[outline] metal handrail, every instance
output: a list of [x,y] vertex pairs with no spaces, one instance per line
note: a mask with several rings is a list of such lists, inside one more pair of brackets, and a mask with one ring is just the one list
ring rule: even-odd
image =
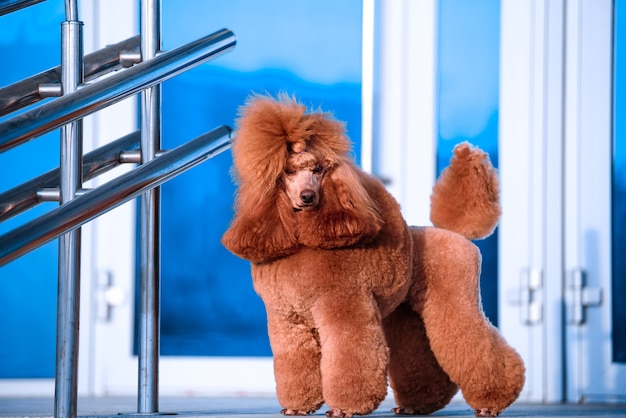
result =
[[[88,81],[124,67],[128,67],[141,61],[140,46],[141,37],[137,35],[118,43],[111,45],[89,54],[84,57],[84,79]],[[46,98],[41,94],[40,85],[61,84],[61,67],[57,66],[7,86],[0,89],[0,116],[4,116]],[[128,59],[133,56],[139,59]]]
[[84,117],[148,88],[171,78],[189,69],[232,50],[237,42],[234,35],[229,29],[223,29],[173,50],[162,53],[156,57],[93,83],[84,85],[76,91],[65,95],[36,107],[10,119],[0,123],[0,153],[60,127],[70,122]]
[[5,4],[0,5],[0,16],[25,8],[44,1],[45,0],[10,0],[3,2]]
[[0,266],[5,264],[33,250],[68,231],[75,229],[95,218],[184,172],[196,165],[219,154],[230,147],[231,127],[221,126],[173,149],[125,174],[118,177],[80,196],[26,224],[0,236]]
[[[12,189],[0,194],[0,222],[7,220],[41,203],[38,193],[43,189],[60,187],[60,168],[56,168],[32,179]],[[135,131],[86,154],[83,159],[82,177],[85,182],[125,162],[119,159],[130,151],[138,150],[140,139],[140,131]]]

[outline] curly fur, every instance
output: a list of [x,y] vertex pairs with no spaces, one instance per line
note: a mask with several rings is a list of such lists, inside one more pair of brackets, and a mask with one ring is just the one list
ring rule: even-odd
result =
[[451,160],[450,166],[443,171],[431,194],[431,222],[437,227],[457,232],[469,239],[478,239],[491,235],[497,225],[501,212],[499,201],[499,184],[497,176],[490,163],[488,155],[477,150],[473,150],[470,144],[464,143],[456,146],[453,152],[454,156]]
[[[253,262],[260,262],[290,254],[296,251],[299,245],[324,248],[347,246],[378,233],[382,222],[375,204],[364,189],[359,173],[347,155],[351,148],[344,135],[344,125],[324,114],[305,114],[305,107],[286,96],[279,102],[260,96],[254,96],[244,108],[238,121],[236,139],[233,145],[233,159],[239,188],[235,219],[224,237],[224,243],[233,252]],[[323,181],[324,203],[317,212],[303,214],[299,219],[293,216],[292,208],[285,196],[281,184],[289,154],[303,149],[326,157],[324,162],[329,172]]]
[[524,366],[521,359],[483,315],[479,296],[480,252],[469,240],[491,234],[500,216],[497,176],[485,153],[464,143],[456,147],[451,163],[434,188],[431,203],[431,217],[436,227],[407,227],[397,203],[377,179],[359,170],[349,157],[351,146],[343,124],[324,112],[309,113],[295,98],[252,96],[241,110],[233,146],[234,170],[238,184],[234,219],[221,240],[230,251],[252,262],[253,285],[266,306],[278,397],[285,415],[302,415],[317,410],[325,402],[332,417],[372,413],[386,396],[388,377],[398,406],[394,411],[398,414],[427,414],[445,406],[459,388],[477,415],[497,415],[518,397],[524,382]]

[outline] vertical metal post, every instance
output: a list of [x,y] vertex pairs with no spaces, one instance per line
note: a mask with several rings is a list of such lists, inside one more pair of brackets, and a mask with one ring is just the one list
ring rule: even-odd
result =
[[[139,369],[138,386],[138,413],[158,412],[158,392],[159,370],[158,366],[160,346],[159,338],[160,328],[160,186],[140,196],[140,296],[139,341],[138,364]],[[161,147],[161,86],[157,85],[141,92],[141,142],[142,164],[152,160]],[[155,57],[161,46],[161,17],[160,0],[141,0],[141,46],[142,60],[146,61]]]
[[[77,414],[77,381],[80,287],[80,255],[81,233],[80,228],[60,236],[59,243],[57,321],[56,352],[55,393],[54,411],[55,417],[74,418]],[[61,63],[63,94],[74,92],[83,81],[83,60],[82,23],[78,21],[77,0],[66,0],[66,21],[62,23],[62,54]],[[60,177],[61,205],[75,198],[76,192],[82,187],[82,119],[61,127],[60,162]]]

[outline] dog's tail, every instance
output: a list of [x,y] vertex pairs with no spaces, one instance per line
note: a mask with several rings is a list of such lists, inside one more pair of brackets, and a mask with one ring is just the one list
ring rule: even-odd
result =
[[442,172],[433,189],[431,197],[431,221],[435,226],[456,232],[471,240],[484,238],[492,234],[499,220],[501,213],[501,208],[499,202],[499,183],[496,171],[490,161],[488,154],[483,151],[465,142],[456,146],[449,166]]

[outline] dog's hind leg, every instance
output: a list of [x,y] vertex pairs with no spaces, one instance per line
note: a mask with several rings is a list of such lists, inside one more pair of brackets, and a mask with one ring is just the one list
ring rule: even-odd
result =
[[319,337],[314,329],[295,315],[285,315],[268,309],[268,330],[273,353],[274,369],[278,401],[284,408],[281,412],[285,415],[306,415],[319,409],[323,403],[320,367],[320,348]]
[[417,313],[407,304],[402,304],[396,310],[383,320],[383,325],[390,352],[390,362],[388,372],[397,407],[392,410],[397,414],[422,415],[429,414],[444,407],[451,399],[458,390],[457,386],[440,367],[431,350],[421,316]]
[[479,291],[479,282],[481,257],[478,248],[460,235],[436,228],[424,228],[422,260],[426,291],[421,312],[432,350],[442,368],[460,388],[466,401],[475,411],[477,416],[496,416],[518,398],[523,386],[525,369],[521,358],[484,316],[481,305]]

